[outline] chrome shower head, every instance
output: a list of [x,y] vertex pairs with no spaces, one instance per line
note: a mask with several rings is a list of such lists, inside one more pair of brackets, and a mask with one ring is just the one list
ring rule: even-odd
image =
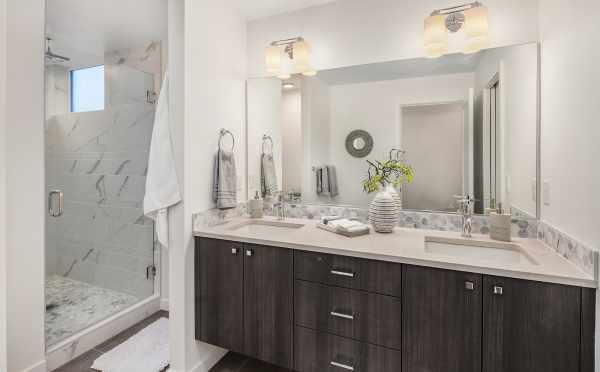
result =
[[46,37],[46,50],[45,55],[46,63],[50,64],[63,63],[70,61],[70,58],[53,53],[51,49],[51,45],[50,45],[52,40],[50,37]]

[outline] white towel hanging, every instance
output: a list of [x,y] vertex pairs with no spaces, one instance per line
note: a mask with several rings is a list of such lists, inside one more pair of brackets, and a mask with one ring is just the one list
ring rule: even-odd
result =
[[169,77],[166,71],[157,105],[150,149],[144,204],[144,214],[155,221],[157,239],[163,247],[168,248],[168,209],[180,202],[181,198],[174,157],[171,137],[169,117]]

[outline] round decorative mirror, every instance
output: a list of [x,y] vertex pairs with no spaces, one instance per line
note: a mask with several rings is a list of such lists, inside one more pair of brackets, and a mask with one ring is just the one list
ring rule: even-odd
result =
[[373,140],[370,134],[363,130],[355,130],[348,134],[346,141],[346,148],[349,154],[354,157],[361,158],[366,156],[370,154],[373,148]]

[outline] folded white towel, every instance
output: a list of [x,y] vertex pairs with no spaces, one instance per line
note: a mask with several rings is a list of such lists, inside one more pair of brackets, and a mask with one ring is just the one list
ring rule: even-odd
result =
[[348,232],[352,232],[365,231],[369,229],[369,226],[358,221],[354,221],[347,219],[340,219],[329,222],[329,225],[338,229]]

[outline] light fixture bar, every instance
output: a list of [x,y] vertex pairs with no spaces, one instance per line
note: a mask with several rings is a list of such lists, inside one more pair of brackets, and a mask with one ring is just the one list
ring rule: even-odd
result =
[[461,13],[466,10],[481,6],[482,6],[482,3],[478,2],[474,2],[460,5],[451,7],[434,10],[431,14],[432,16],[435,15],[448,15],[457,13]]
[[288,55],[290,59],[294,59],[294,44],[299,42],[303,42],[305,40],[301,37],[294,37],[296,38],[283,39],[271,42],[270,46],[284,47],[284,52]]

